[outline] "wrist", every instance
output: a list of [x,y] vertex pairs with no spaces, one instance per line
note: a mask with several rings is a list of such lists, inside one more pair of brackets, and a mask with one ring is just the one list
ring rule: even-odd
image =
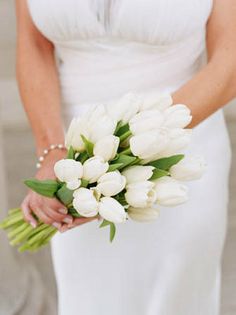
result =
[[55,162],[66,157],[67,153],[67,149],[62,145],[54,145],[49,148],[50,149],[45,149],[43,155],[39,156],[36,164],[36,168],[39,169],[46,164],[55,164]]
[[54,171],[54,166],[57,161],[62,159],[66,157],[67,153],[68,152],[64,149],[65,150],[56,150],[56,149],[49,152],[42,163],[41,167],[38,170],[36,174],[36,178],[43,180],[44,179],[52,179],[56,178]]

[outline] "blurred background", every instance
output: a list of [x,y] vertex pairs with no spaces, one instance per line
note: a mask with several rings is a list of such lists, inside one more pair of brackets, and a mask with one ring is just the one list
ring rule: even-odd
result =
[[[7,207],[15,207],[19,205],[26,191],[21,181],[25,178],[30,177],[34,174],[35,166],[34,144],[26,118],[21,105],[15,79],[15,13],[13,0],[0,0],[0,163],[5,163],[5,167],[0,169],[5,169],[5,174],[0,174],[0,220],[6,213]],[[37,254],[31,255],[18,255],[15,250],[10,248],[7,243],[6,236],[0,232],[0,315],[56,315],[56,295],[55,282],[49,249],[44,250]],[[236,315],[236,301],[235,297],[236,287],[236,198],[236,152],[236,101],[224,108],[233,150],[233,163],[231,171],[230,188],[231,194],[230,198],[228,231],[223,260],[222,299],[222,310],[221,315]]]

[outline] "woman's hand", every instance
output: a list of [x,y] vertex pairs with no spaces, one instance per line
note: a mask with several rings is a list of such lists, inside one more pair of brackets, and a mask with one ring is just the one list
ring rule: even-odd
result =
[[[40,195],[30,190],[29,192],[23,201],[21,207],[24,217],[24,219],[34,227],[38,226],[37,225],[37,220],[34,218],[33,213],[42,221],[47,224],[52,225],[58,229],[62,232],[66,230],[71,226],[79,225],[94,220],[91,218],[81,218],[73,220],[72,216],[67,214],[68,210],[60,201],[55,198],[48,198]],[[46,179],[55,179],[54,166],[55,162],[65,157],[66,153],[64,150],[54,150],[49,153],[45,159],[42,166],[36,174],[36,178],[43,180]]]
[[[50,198],[44,197],[30,190],[29,192],[21,204],[21,208],[24,215],[25,220],[29,223],[36,228],[37,222],[32,213],[33,213],[41,220],[45,223],[52,225],[59,229],[63,222],[68,224],[73,222],[73,218],[67,214],[67,208],[60,202],[55,198],[54,199]],[[42,166],[36,174],[36,178],[43,180],[44,179],[54,179],[55,177],[53,168],[56,161],[65,157],[65,151],[59,150],[54,150],[56,151],[51,151],[45,159]]]

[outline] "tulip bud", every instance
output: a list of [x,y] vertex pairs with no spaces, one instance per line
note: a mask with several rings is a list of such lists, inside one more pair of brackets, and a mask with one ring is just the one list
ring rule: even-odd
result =
[[131,219],[135,221],[142,222],[148,222],[156,220],[159,216],[159,212],[158,208],[153,205],[153,207],[147,208],[137,208],[129,207],[128,210],[128,214]]
[[199,179],[203,174],[205,170],[206,166],[206,164],[204,158],[199,156],[195,156],[197,157],[189,157],[185,158],[178,163],[174,165],[170,168],[170,175],[174,178],[178,180],[185,181],[189,181]]
[[97,181],[102,175],[106,173],[109,167],[109,164],[103,160],[104,159],[98,156],[94,156],[85,161],[85,162],[83,165],[83,179],[87,180],[89,183],[93,183]]
[[92,217],[97,215],[98,213],[98,203],[94,195],[92,190],[85,188],[81,187],[73,193],[73,198],[74,196],[73,202],[73,206],[79,214],[85,217]]
[[99,206],[99,213],[101,216],[102,217],[108,221],[115,223],[121,223],[126,221],[127,217],[127,213],[126,213],[124,208],[118,201],[113,198],[109,197],[104,197],[100,199]]
[[187,147],[190,143],[192,134],[192,130],[191,129],[187,129],[175,128],[176,129],[171,129],[168,131],[169,141],[169,142],[165,150],[161,151],[157,158],[163,157],[167,157],[172,155],[180,153],[183,150],[187,148]]
[[191,122],[192,118],[190,109],[185,105],[181,104],[177,104],[168,108],[164,111],[164,115],[165,119],[164,126],[168,128],[183,128],[185,127]]
[[135,165],[136,166],[131,166],[125,169],[122,173],[126,178],[127,185],[128,184],[129,184],[137,182],[141,182],[146,181],[152,177],[154,168],[153,166],[149,166]]
[[153,93],[148,93],[148,94],[143,96],[144,100],[142,106],[141,104],[140,110],[144,110],[155,109],[162,111],[167,108],[173,104],[173,100],[170,94],[159,94],[155,92],[151,92]]
[[96,188],[101,194],[107,197],[113,196],[117,194],[122,191],[125,187],[126,182],[126,178],[125,177],[121,175],[119,171],[112,171],[114,172],[110,172],[106,173],[99,178],[98,180],[98,184]]
[[188,191],[187,187],[171,177],[165,176],[155,181],[155,186],[154,188],[156,192],[157,200],[156,200],[159,205],[172,207],[170,206],[176,206],[185,202],[188,200]]
[[130,129],[133,135],[141,134],[148,131],[153,130],[155,130],[161,127],[164,121],[164,118],[162,114],[159,110],[145,110],[147,111],[142,111],[133,116],[129,122]]
[[141,134],[139,134],[130,138],[130,148],[132,152],[135,156],[137,156],[142,159],[148,159],[161,152],[167,147],[169,140],[167,132],[165,129],[161,129],[157,130],[151,131]]
[[142,100],[139,96],[134,93],[129,93],[123,96],[123,97],[113,104],[109,104],[107,107],[107,110],[110,116],[111,117],[117,121],[122,121],[123,123],[127,123],[138,111],[141,105],[142,101]]
[[101,105],[98,105],[89,112],[86,114],[86,118],[89,131],[89,139],[92,143],[96,143],[98,140],[102,139],[108,135],[112,135],[114,133],[117,123],[117,121],[109,116],[105,106]]
[[81,152],[85,150],[85,146],[83,140],[82,142],[81,134],[88,138],[89,134],[89,132],[87,124],[85,119],[81,118],[74,118],[71,123],[66,134],[65,139],[65,144],[68,149],[72,146],[74,150],[80,151]]
[[143,182],[138,182],[127,185],[126,189],[125,198],[128,204],[133,207],[138,208],[143,208],[152,206],[156,199],[156,193],[154,189],[154,183],[150,181],[145,181]]
[[106,161],[112,160],[116,155],[119,144],[119,137],[117,137],[113,135],[109,135],[97,141],[95,145],[94,144],[94,148],[93,152],[95,156],[99,156],[101,157]]
[[79,180],[82,178],[83,172],[83,168],[81,163],[72,159],[63,159],[58,161],[57,161],[54,166],[54,171],[56,176],[61,182],[65,182],[67,184],[67,188],[72,190],[77,189],[80,185],[81,181]]

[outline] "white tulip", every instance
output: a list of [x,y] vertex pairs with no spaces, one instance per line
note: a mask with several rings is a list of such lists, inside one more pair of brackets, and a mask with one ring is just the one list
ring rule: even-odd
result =
[[117,123],[117,121],[110,117],[107,112],[105,106],[101,105],[98,105],[86,114],[86,118],[89,131],[89,135],[88,137],[91,142],[94,143],[108,135],[112,135],[114,133]]
[[135,166],[131,166],[125,169],[122,173],[126,178],[127,185],[128,184],[129,184],[137,182],[141,182],[146,181],[152,177],[154,168],[153,166],[147,166],[137,165],[133,165]]
[[124,208],[118,201],[111,197],[103,197],[100,199],[99,206],[99,213],[101,216],[102,217],[108,221],[115,223],[121,223],[126,221],[127,217],[127,213],[126,213]]
[[103,195],[107,197],[110,197],[115,195],[122,191],[125,187],[126,183],[126,179],[125,177],[121,175],[119,171],[115,171],[111,172],[108,172],[103,175],[99,178],[97,182],[98,182],[96,189]]
[[170,129],[168,132],[169,142],[167,146],[156,158],[163,157],[167,157],[178,153],[187,148],[187,147],[190,143],[192,134],[192,130],[190,129],[174,128],[176,129]]
[[153,93],[149,93],[143,97],[144,99],[143,103],[140,108],[140,110],[155,109],[157,109],[161,111],[167,108],[173,104],[173,100],[170,94],[159,94],[152,92]]
[[107,105],[107,110],[110,116],[111,117],[117,121],[121,121],[124,123],[126,123],[138,112],[142,102],[142,100],[139,96],[134,93],[129,93],[127,94],[126,94],[116,102],[112,104]]
[[73,149],[81,152],[85,150],[85,146],[83,140],[82,142],[81,134],[85,136],[87,139],[89,136],[89,132],[87,124],[86,119],[82,118],[78,117],[80,118],[74,118],[71,123],[66,134],[65,139],[65,144],[68,149],[71,145],[73,148]]
[[95,197],[92,190],[85,188],[81,187],[73,193],[73,198],[74,196],[73,202],[73,206],[79,214],[85,217],[92,217],[97,215],[98,213],[98,202]]
[[165,176],[155,181],[155,186],[154,188],[156,192],[157,200],[156,200],[159,205],[172,207],[170,206],[176,206],[185,202],[188,200],[188,191],[187,187],[171,177]]
[[130,138],[130,148],[132,152],[135,156],[137,156],[142,159],[148,159],[161,152],[167,147],[169,141],[168,134],[166,130],[161,128],[162,129],[147,132],[142,134],[137,135]]
[[164,112],[164,118],[165,116],[164,126],[168,128],[183,128],[185,127],[191,122],[192,118],[190,109],[185,105],[181,104],[177,104],[167,108]]
[[64,159],[57,161],[54,166],[54,171],[56,176],[61,182],[65,182],[67,187],[67,188],[72,190],[76,189],[80,186],[81,182],[80,178],[81,179],[83,175],[83,167],[81,163],[72,159]]
[[195,180],[201,178],[205,170],[206,166],[206,164],[204,158],[200,156],[196,156],[194,157],[189,157],[185,158],[170,168],[170,175],[174,178],[178,180],[184,181]]
[[148,207],[152,206],[156,199],[156,193],[154,189],[154,183],[150,181],[145,181],[141,182],[138,182],[127,185],[126,189],[125,198],[128,204],[133,207],[137,208],[141,208]]
[[142,222],[148,222],[156,220],[159,216],[159,210],[154,204],[153,207],[145,208],[137,208],[129,207],[128,210],[128,214],[131,219],[135,221]]
[[85,162],[83,165],[83,179],[87,180],[89,183],[93,183],[97,181],[102,175],[106,173],[109,167],[109,166],[108,162],[105,162],[103,158],[99,156],[94,156],[85,161]]
[[96,156],[100,156],[106,161],[112,160],[116,155],[118,147],[119,147],[119,137],[117,137],[113,135],[109,135],[97,141],[94,146],[93,153]]
[[146,110],[138,113],[134,116],[133,116],[129,122],[130,129],[133,135],[135,135],[143,133],[148,131],[157,129],[161,127],[164,121],[164,117],[160,111],[158,110]]

